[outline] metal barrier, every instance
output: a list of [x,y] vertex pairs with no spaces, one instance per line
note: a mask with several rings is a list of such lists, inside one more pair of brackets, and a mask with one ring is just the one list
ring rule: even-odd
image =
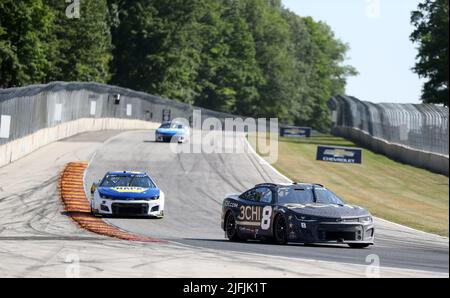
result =
[[439,154],[449,155],[449,113],[448,108],[429,104],[391,104],[385,103],[377,104],[361,101],[353,97],[345,97],[339,96],[331,99],[330,106],[335,115],[334,122],[334,127],[345,127],[355,128],[366,132],[370,135],[387,141],[391,143],[400,144],[416,149]]
[[[0,113],[3,117],[0,128],[1,133],[0,138],[0,146],[28,135],[45,128],[54,127],[60,124],[84,118],[97,119],[113,118],[120,119],[140,120],[152,122],[160,122],[181,117],[187,119],[192,116],[194,107],[175,101],[123,88],[94,83],[75,83],[55,82],[45,85],[39,85],[17,88],[0,90]],[[196,108],[202,110],[202,117],[231,118],[236,116],[204,109]]]
[[[51,142],[83,131],[114,128],[121,129],[141,127],[149,123],[156,123],[175,118],[185,118],[192,122],[193,109],[200,109],[202,113],[202,120],[212,117],[222,120],[226,118],[236,118],[237,116],[194,107],[183,103],[123,88],[94,83],[76,83],[55,82],[45,85],[36,85],[26,87],[0,90],[0,166],[13,161]],[[449,132],[448,108],[430,105],[375,104],[360,101],[352,97],[335,97],[328,102],[333,114],[333,129],[335,133],[354,140],[376,151],[403,162],[448,175]]]
[[[332,111],[333,123],[333,133],[353,140],[381,153],[405,163],[429,169],[436,172],[448,175],[449,137],[449,112],[448,107],[426,104],[391,104],[385,103],[377,104],[361,101],[353,97],[343,96],[333,97],[329,102],[329,106]],[[432,165],[430,159],[433,159]],[[442,163],[440,165],[433,163]]]
[[37,85],[18,88],[0,90],[0,166],[10,163],[22,157],[47,144],[82,132],[109,129],[124,129],[153,128],[160,122],[177,118],[192,119],[194,109],[201,110],[202,120],[213,117],[223,121],[227,118],[236,118],[236,116],[195,107],[182,103],[152,95],[123,88],[94,83],[76,83],[55,82],[45,85]]

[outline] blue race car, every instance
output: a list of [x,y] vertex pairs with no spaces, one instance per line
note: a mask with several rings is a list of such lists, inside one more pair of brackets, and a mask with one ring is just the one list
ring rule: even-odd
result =
[[165,195],[157,186],[150,176],[146,173],[134,172],[128,172],[108,172],[99,183],[94,183],[91,188],[91,193],[93,197],[91,201],[91,213],[96,216],[102,215],[123,216],[140,216],[162,218],[164,217],[164,211]]
[[161,125],[160,128],[157,129],[155,134],[156,142],[168,142],[175,141],[179,143],[183,143],[187,140],[189,132],[188,128],[184,125],[181,123],[172,121],[170,122],[166,122]]

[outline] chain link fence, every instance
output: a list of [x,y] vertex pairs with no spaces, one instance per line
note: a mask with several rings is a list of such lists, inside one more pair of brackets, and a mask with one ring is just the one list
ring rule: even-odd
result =
[[383,103],[377,104],[361,101],[353,97],[343,96],[339,96],[331,99],[329,103],[333,116],[333,125],[336,130],[340,128],[350,128],[362,131],[373,137],[381,139],[390,143],[403,145],[413,149],[449,156],[449,112],[448,107],[426,104],[395,104]]
[[232,115],[194,107],[180,102],[123,88],[95,83],[76,83],[55,82],[45,85],[38,85],[0,90],[0,114],[3,120],[0,129],[4,132],[0,137],[0,146],[29,135],[41,129],[55,127],[61,124],[80,119],[103,119],[108,118],[138,120],[159,123],[177,118],[192,119],[194,109],[202,111],[202,118],[211,117],[221,119],[237,117]]

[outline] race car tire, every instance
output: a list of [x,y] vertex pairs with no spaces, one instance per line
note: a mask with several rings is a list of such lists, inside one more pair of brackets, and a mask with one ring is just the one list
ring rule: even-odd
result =
[[278,215],[275,220],[274,225],[274,238],[276,243],[280,245],[284,245],[288,243],[287,228],[287,222],[284,216],[282,215]]
[[237,227],[235,216],[230,211],[227,216],[225,222],[225,230],[227,238],[231,241],[236,242],[243,241],[243,239],[239,237]]
[[159,219],[164,219],[165,215],[164,211],[161,211],[160,215],[155,218]]
[[362,249],[366,248],[370,246],[370,244],[362,244],[358,243],[356,244],[348,244],[350,248],[357,249]]
[[91,215],[95,217],[101,217],[101,215],[97,212],[91,208]]

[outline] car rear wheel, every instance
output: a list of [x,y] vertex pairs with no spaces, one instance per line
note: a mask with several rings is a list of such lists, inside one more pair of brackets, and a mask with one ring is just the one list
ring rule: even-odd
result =
[[350,249],[351,248],[358,249],[362,249],[366,248],[370,246],[370,244],[349,244]]
[[226,224],[225,229],[227,237],[230,241],[240,241],[242,240],[239,236],[238,234],[235,216],[231,213],[230,212],[226,218]]
[[279,215],[276,219],[275,223],[274,224],[274,236],[276,243],[280,245],[284,245],[287,244],[288,240],[287,233],[287,225],[285,217],[283,215]]

